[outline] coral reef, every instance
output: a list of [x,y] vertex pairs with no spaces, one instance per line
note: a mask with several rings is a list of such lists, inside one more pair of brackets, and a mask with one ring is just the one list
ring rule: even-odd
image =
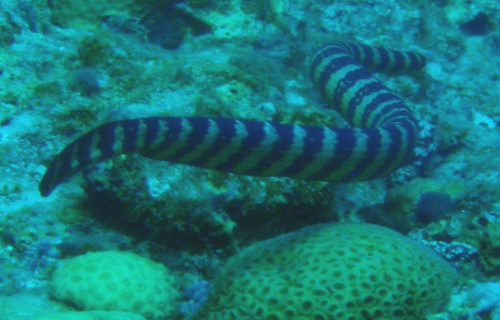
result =
[[[122,0],[113,2],[53,0],[1,0],[0,11],[0,205],[0,319],[21,320],[67,312],[76,317],[95,316],[49,299],[48,290],[52,272],[62,260],[91,251],[121,250],[135,252],[166,265],[172,271],[180,293],[176,320],[188,318],[203,299],[205,280],[211,288],[226,259],[250,244],[321,222],[340,221],[371,222],[400,231],[437,252],[470,281],[453,296],[463,302],[442,308],[428,319],[498,319],[498,252],[495,227],[500,219],[499,144],[499,33],[500,9],[498,0],[469,1],[323,0],[233,0]],[[414,160],[388,178],[361,183],[339,184],[241,177],[130,157],[119,157],[92,168],[57,191],[50,199],[40,199],[36,187],[50,159],[79,133],[108,121],[149,116],[213,116],[338,127],[347,125],[334,111],[326,109],[320,94],[313,89],[306,67],[311,51],[320,45],[334,41],[350,41],[425,53],[428,63],[424,72],[410,76],[376,76],[407,101],[418,122],[420,134]]]

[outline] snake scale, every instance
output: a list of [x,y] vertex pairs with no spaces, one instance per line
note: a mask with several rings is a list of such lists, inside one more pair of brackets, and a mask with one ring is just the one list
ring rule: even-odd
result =
[[68,145],[53,159],[40,182],[39,189],[42,196],[47,196],[63,181],[74,173],[89,165],[120,154],[137,153],[145,157],[252,176],[284,176],[298,179],[332,181],[352,181],[367,180],[388,174],[400,167],[411,158],[416,142],[418,129],[416,120],[405,103],[373,76],[371,72],[396,72],[417,70],[425,66],[425,57],[418,53],[397,51],[384,48],[344,42],[335,42],[323,46],[316,51],[310,60],[310,71],[313,81],[331,105],[350,123],[351,127],[342,128],[311,126],[211,117],[151,117],[116,121],[104,124],[86,133]]

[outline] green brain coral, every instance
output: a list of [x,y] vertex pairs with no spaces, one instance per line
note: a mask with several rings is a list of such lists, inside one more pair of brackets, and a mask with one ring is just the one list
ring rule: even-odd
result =
[[174,278],[165,266],[129,252],[110,251],[88,253],[71,259],[63,263],[54,273],[50,284],[51,288],[51,295],[58,300],[66,302],[83,310],[118,311],[131,312],[140,315],[149,320],[158,320],[167,318],[178,311],[178,302],[179,294],[174,285]]
[[340,223],[313,226],[253,245],[231,258],[216,280],[206,302],[193,318],[197,320],[205,319],[274,320],[284,319],[299,320],[311,319],[320,320],[403,319],[408,320],[422,320],[425,314],[435,311],[448,300],[457,274],[447,263],[428,248],[394,231],[383,227],[367,224]]

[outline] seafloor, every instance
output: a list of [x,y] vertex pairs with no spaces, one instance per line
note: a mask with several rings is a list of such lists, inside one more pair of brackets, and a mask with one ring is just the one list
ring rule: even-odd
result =
[[[89,252],[116,250],[132,252],[167,266],[178,296],[170,301],[172,311],[166,319],[187,319],[199,308],[225,260],[254,243],[321,222],[367,222],[392,228],[435,250],[459,273],[462,280],[453,292],[451,302],[444,301],[441,309],[427,315],[427,319],[500,319],[500,2],[494,0],[406,1],[388,0],[351,1],[263,0],[121,0],[117,1],[25,0],[1,0],[0,9],[0,320],[40,319],[53,312],[82,310],[81,304],[56,301],[50,291],[53,272],[62,261]],[[317,125],[346,126],[345,120],[326,106],[307,75],[307,58],[317,46],[332,41],[346,41],[419,52],[429,59],[424,71],[411,75],[377,76],[408,103],[420,125],[420,137],[413,161],[390,176],[366,182],[334,183],[242,176],[147,159],[134,155],[117,157],[91,167],[60,185],[50,197],[40,197],[37,186],[50,161],[62,148],[83,133],[107,121],[152,116],[210,116]],[[96,314],[76,319],[102,319]]]

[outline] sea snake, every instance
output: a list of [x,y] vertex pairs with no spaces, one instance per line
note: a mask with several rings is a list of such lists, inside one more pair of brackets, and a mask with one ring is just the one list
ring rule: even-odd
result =
[[77,171],[89,165],[120,154],[137,153],[145,157],[252,176],[284,176],[298,179],[332,181],[352,181],[367,180],[388,174],[400,167],[411,158],[416,142],[418,129],[416,120],[405,103],[395,94],[373,77],[369,71],[394,72],[417,70],[425,66],[425,57],[418,53],[396,51],[384,48],[344,42],[335,42],[323,46],[316,51],[310,60],[310,73],[315,84],[333,107],[350,123],[352,127],[340,128],[286,124],[212,117],[151,117],[116,121],[104,124],[86,133],[68,145],[52,160],[39,185],[41,196],[49,196],[57,185]]

